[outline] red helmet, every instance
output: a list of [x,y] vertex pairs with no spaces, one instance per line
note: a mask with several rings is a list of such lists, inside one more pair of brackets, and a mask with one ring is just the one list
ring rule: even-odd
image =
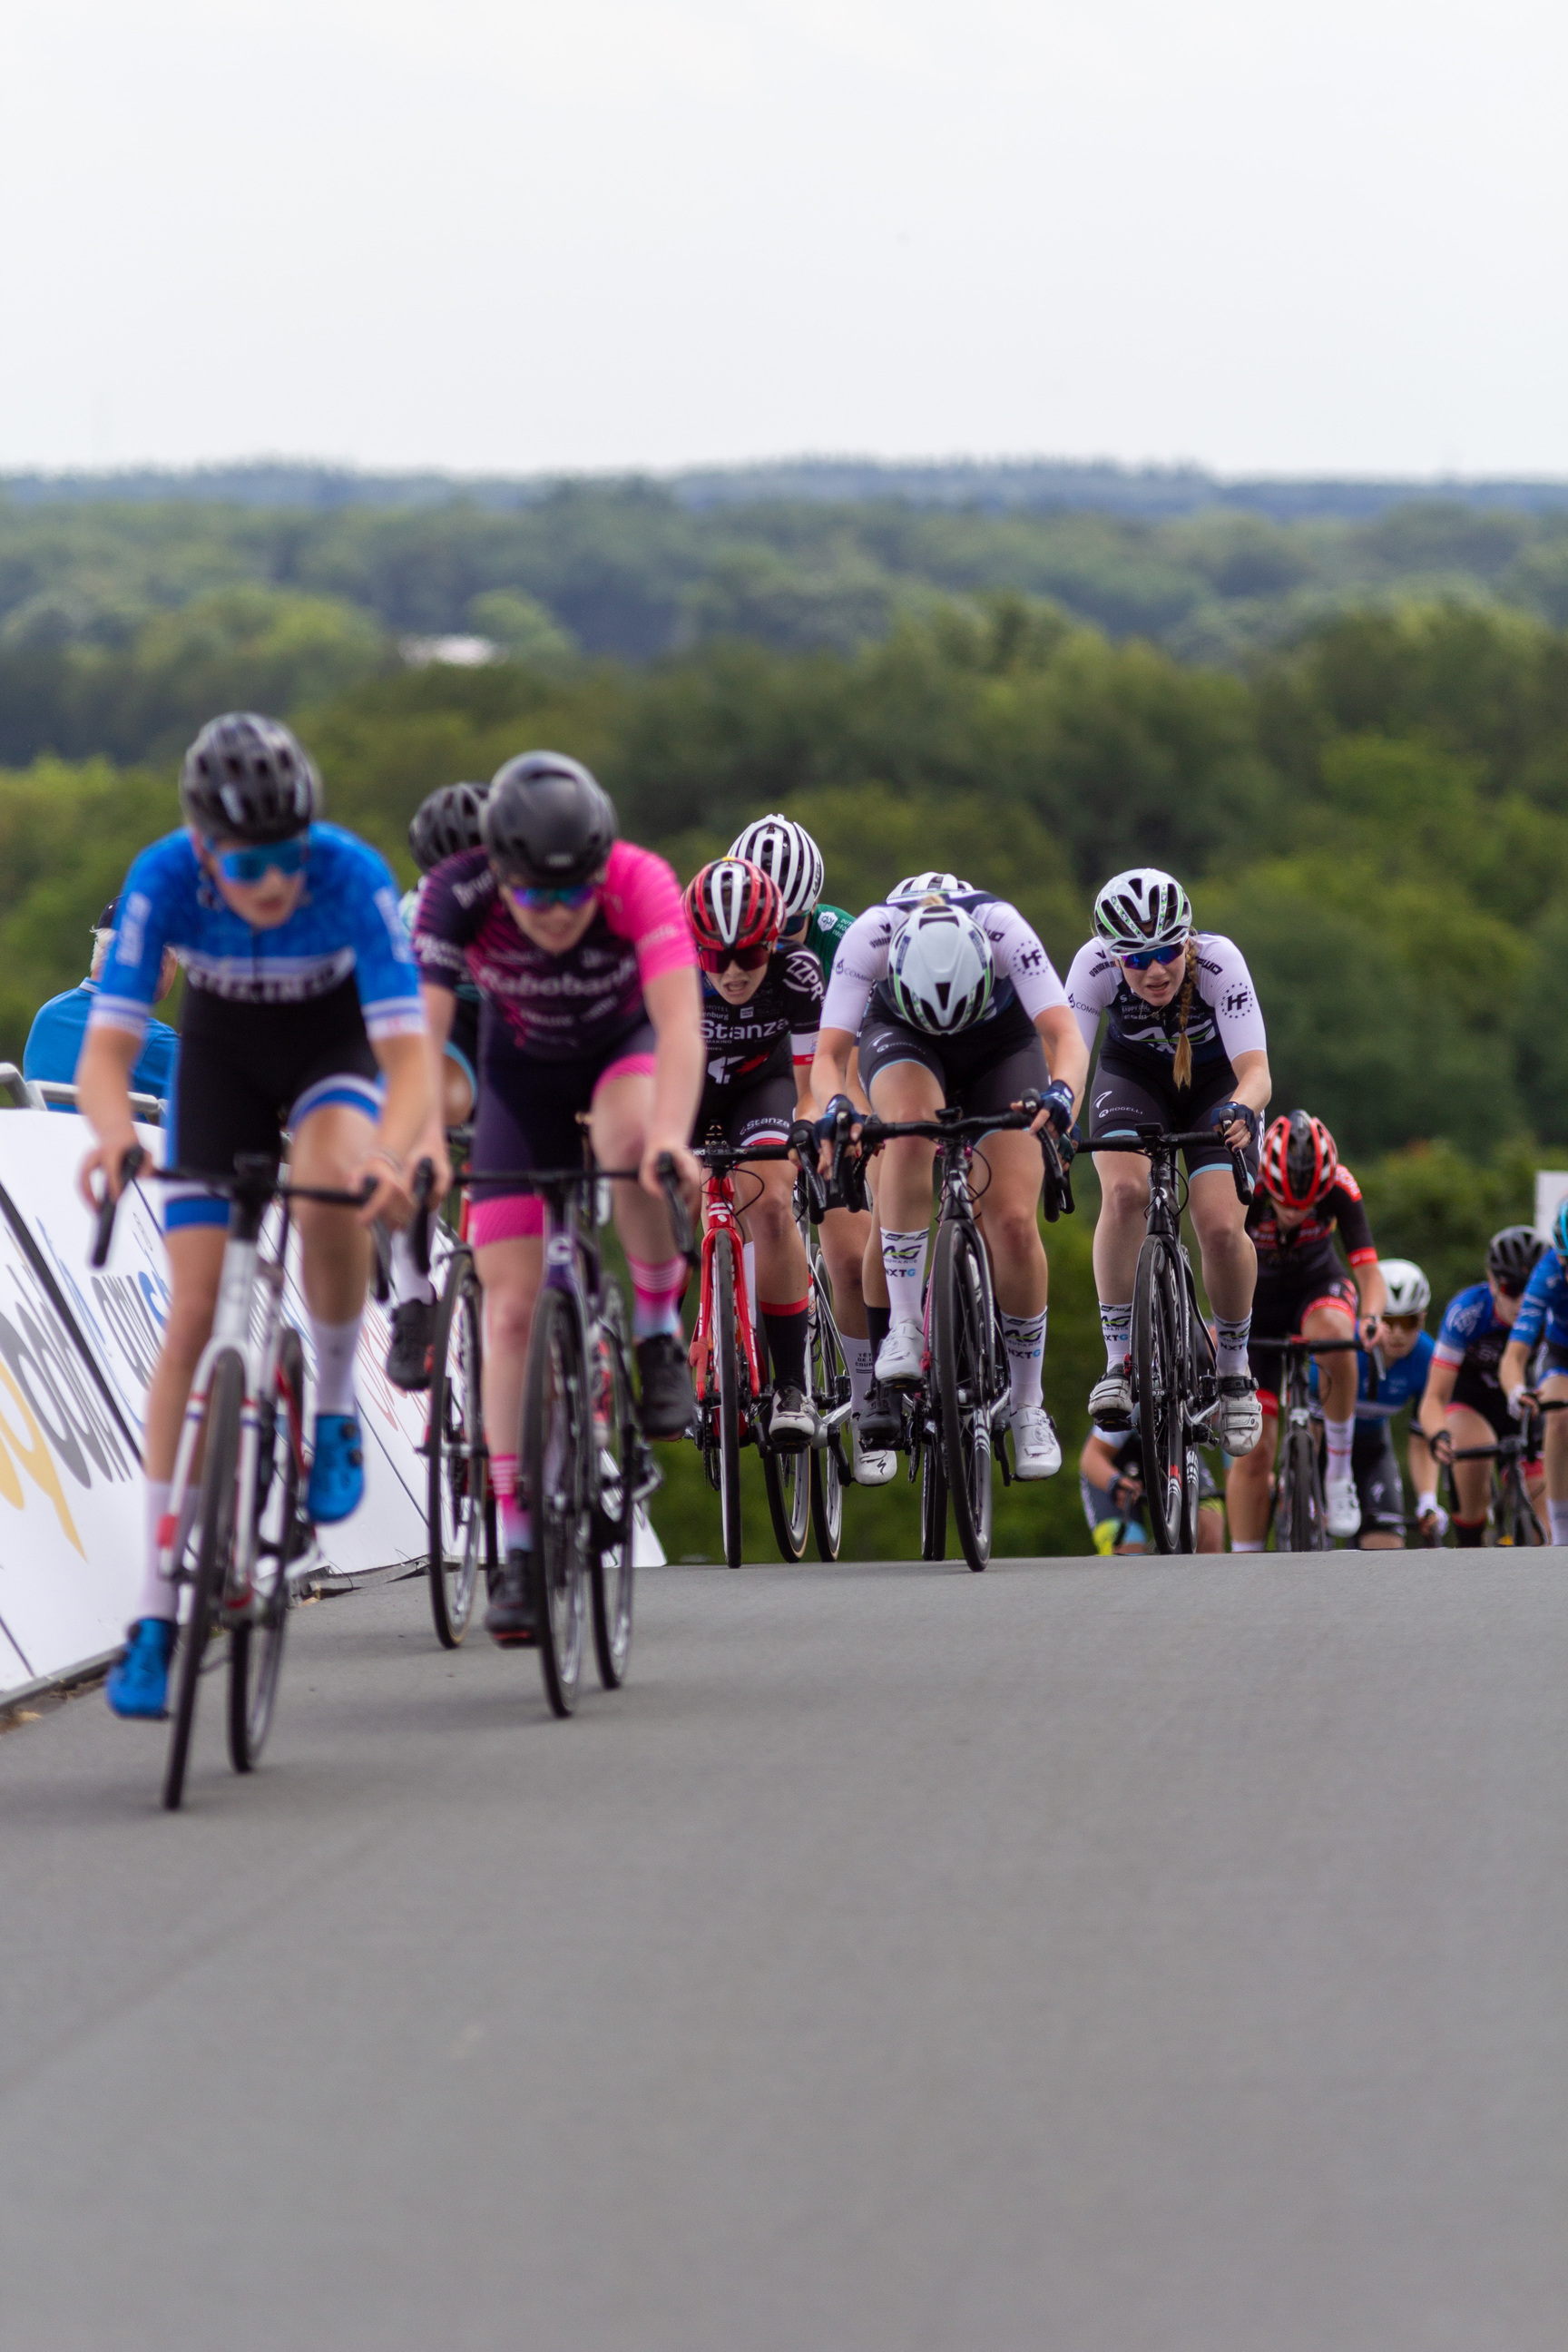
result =
[[750,964],[763,961],[777,940],[785,913],[780,887],[758,866],[742,858],[725,857],[708,864],[694,877],[684,894],[684,905],[690,929],[703,961],[739,952]]
[[1332,1136],[1321,1121],[1300,1109],[1269,1123],[1262,1143],[1261,1181],[1265,1190],[1280,1203],[1298,1209],[1309,1208],[1331,1188],[1339,1171],[1337,1150]]

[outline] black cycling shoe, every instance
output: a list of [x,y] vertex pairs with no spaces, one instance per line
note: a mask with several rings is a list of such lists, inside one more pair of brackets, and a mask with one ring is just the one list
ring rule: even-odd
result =
[[433,1344],[436,1305],[416,1299],[405,1301],[395,1307],[391,1317],[392,1337],[386,1362],[387,1379],[405,1392],[420,1392],[429,1388],[433,1363]]
[[903,1438],[903,1416],[898,1399],[873,1381],[868,1388],[865,1403],[858,1416],[859,1437],[863,1447],[869,1450],[883,1451],[899,1448]]
[[516,1549],[507,1554],[484,1617],[485,1631],[501,1646],[526,1646],[537,1643],[538,1629],[532,1590],[531,1554]]
[[687,1433],[695,1412],[694,1388],[683,1342],[676,1333],[659,1333],[636,1342],[640,1387],[640,1420],[646,1436],[658,1440],[677,1439]]

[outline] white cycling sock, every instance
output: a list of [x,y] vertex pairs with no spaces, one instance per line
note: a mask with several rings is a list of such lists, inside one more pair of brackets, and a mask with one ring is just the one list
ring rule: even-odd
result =
[[1568,1500],[1560,1502],[1548,1500],[1548,1507],[1552,1545],[1555,1547],[1568,1545]]
[[921,1323],[923,1283],[929,1236],[928,1228],[911,1232],[882,1231],[881,1241],[883,1265],[889,1290],[890,1314],[893,1321]]
[[173,1482],[147,1480],[144,1486],[146,1538],[142,1588],[140,1615],[172,1621],[177,1616],[177,1586],[159,1571],[159,1559],[161,1527],[168,1513]]
[[1013,1413],[1039,1408],[1042,1402],[1042,1378],[1047,1310],[1042,1309],[1037,1315],[1018,1317],[1003,1312],[1001,1318],[1007,1358]]
[[1264,1547],[1262,1540],[1254,1541],[1233,1539],[1231,1545],[1232,1554],[1241,1554],[1262,1553]]
[[1354,1414],[1342,1421],[1325,1419],[1324,1425],[1328,1456],[1328,1475],[1330,1478],[1349,1477],[1352,1474],[1352,1453],[1354,1427]]
[[1251,1318],[1250,1312],[1238,1321],[1227,1321],[1216,1316],[1215,1324],[1218,1376],[1223,1378],[1247,1374],[1248,1368],[1247,1349]]
[[865,1406],[873,1374],[875,1355],[870,1340],[842,1335],[842,1340],[850,1386],[852,1413],[858,1417]]
[[345,1324],[328,1324],[312,1314],[310,1318],[316,1358],[316,1388],[315,1409],[318,1413],[352,1414],[357,1412],[353,1368],[363,1318],[360,1314]]
[[434,1303],[436,1293],[434,1285],[427,1274],[421,1274],[416,1265],[410,1234],[405,1231],[393,1231],[390,1243],[391,1276],[393,1303],[399,1306],[414,1301],[428,1304]]
[[1130,1354],[1131,1302],[1109,1305],[1102,1301],[1100,1305],[1100,1316],[1108,1360],[1108,1371],[1112,1374],[1121,1372],[1127,1363]]

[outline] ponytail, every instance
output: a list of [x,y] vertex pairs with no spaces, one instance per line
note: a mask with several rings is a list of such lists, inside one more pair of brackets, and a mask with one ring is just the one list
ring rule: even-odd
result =
[[1173,1079],[1178,1089],[1185,1090],[1190,1087],[1192,1075],[1192,1051],[1187,1034],[1192,1002],[1196,980],[1198,955],[1195,938],[1189,933],[1185,951],[1185,974],[1179,1004],[1179,1027],[1173,1060]]

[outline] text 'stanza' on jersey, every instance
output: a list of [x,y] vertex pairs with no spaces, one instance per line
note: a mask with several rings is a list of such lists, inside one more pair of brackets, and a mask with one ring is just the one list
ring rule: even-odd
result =
[[[1163,1007],[1152,1006],[1132,992],[1110,950],[1098,940],[1086,943],[1076,955],[1068,976],[1067,993],[1086,1045],[1093,1052],[1102,1013],[1110,1013],[1106,1050],[1112,1053],[1154,1055],[1167,1067],[1173,1060],[1181,1025],[1181,991]],[[1185,1029],[1196,1073],[1247,1052],[1267,1050],[1265,1026],[1250,972],[1238,947],[1223,934],[1196,933],[1197,971]]]
[[[984,892],[969,892],[944,900],[972,915],[990,941],[997,980],[989,1005],[976,1029],[1016,1001],[1030,1019],[1056,1005],[1068,1003],[1068,994],[1037,934],[1015,907]],[[884,1017],[900,1017],[885,988],[892,943],[913,909],[880,904],[867,909],[852,925],[837,948],[822,1014],[822,1027],[858,1034],[874,991]]]
[[201,866],[189,834],[181,830],[151,845],[133,861],[121,892],[120,919],[89,1024],[142,1035],[154,1001],[164,949],[176,950],[189,986],[214,998],[246,1004],[296,1004],[324,996],[353,976],[367,1034],[372,1040],[418,1033],[425,1027],[416,970],[401,919],[396,883],[380,853],[342,828],[320,822],[310,826],[305,891],[296,911],[273,929],[253,929],[226,905]]
[[741,1083],[772,1062],[783,1039],[788,1037],[792,1062],[796,1070],[809,1068],[815,1054],[824,985],[817,958],[808,948],[780,948],[771,956],[759,986],[748,1002],[735,1005],[724,998],[706,973],[703,977],[701,1012],[709,1084],[722,1087]]

